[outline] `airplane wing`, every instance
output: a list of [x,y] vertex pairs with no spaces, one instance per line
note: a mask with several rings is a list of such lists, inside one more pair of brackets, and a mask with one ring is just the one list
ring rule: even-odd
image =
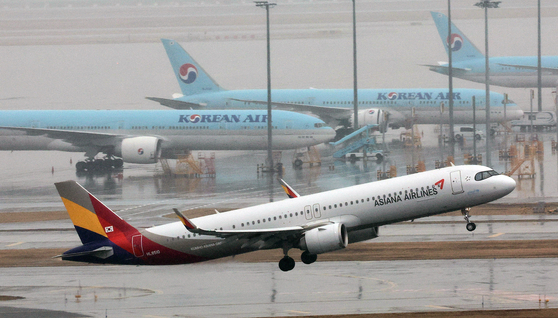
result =
[[78,147],[89,145],[98,145],[96,146],[111,144],[112,141],[122,139],[126,137],[125,135],[121,135],[108,133],[85,131],[65,130],[57,129],[33,128],[20,127],[0,126],[0,129],[4,130],[19,131],[31,136],[44,136],[49,138],[62,140]]
[[[272,102],[272,106],[276,109],[284,110],[288,111],[307,112],[316,115],[326,122],[337,121],[349,118],[351,117],[353,112],[353,108],[327,107],[315,105],[309,105],[292,103]],[[231,99],[231,100],[243,102],[263,105],[267,105],[267,101],[257,100]]]
[[[530,70],[538,70],[538,67],[536,66],[521,65],[511,64],[507,64],[497,63],[502,66],[513,67],[521,69]],[[554,68],[542,67],[541,70],[547,72],[549,72],[553,74],[558,74],[558,68]]]
[[[446,64],[444,65],[436,65],[426,64],[422,64],[420,65],[432,68],[444,69],[448,69],[449,67],[450,66]],[[455,67],[456,66],[452,67],[453,70],[465,72],[473,70],[470,68],[465,68]]]
[[241,239],[250,239],[242,247],[254,246],[260,249],[269,248],[275,244],[283,240],[287,240],[290,238],[299,238],[306,231],[332,223],[329,221],[322,221],[309,224],[302,226],[296,226],[265,229],[243,230],[212,230],[202,229],[198,227],[179,211],[175,207],[174,211],[185,227],[189,232],[202,235],[208,235],[222,238]]
[[195,103],[182,101],[174,99],[169,99],[153,97],[146,97],[146,99],[158,102],[159,103],[164,106],[171,108],[180,110],[189,109],[205,109],[207,105],[204,103]]

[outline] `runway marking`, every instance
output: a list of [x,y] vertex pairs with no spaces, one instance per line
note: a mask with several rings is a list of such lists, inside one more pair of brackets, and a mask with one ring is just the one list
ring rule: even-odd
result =
[[497,234],[490,235],[489,238],[492,238],[500,236],[506,233],[495,233]]
[[426,305],[426,307],[440,309],[446,310],[451,309],[449,310],[453,309],[454,309],[454,308],[442,306],[430,305]]
[[300,311],[294,310],[287,310],[287,312],[298,314],[311,314],[311,312]]
[[5,246],[7,247],[11,247],[23,244],[26,242],[16,242],[18,243],[15,243],[11,244]]

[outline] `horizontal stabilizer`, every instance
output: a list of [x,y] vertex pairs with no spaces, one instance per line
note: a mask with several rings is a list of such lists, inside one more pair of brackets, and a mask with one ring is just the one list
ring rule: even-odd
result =
[[73,258],[86,256],[90,256],[102,259],[106,259],[113,255],[114,255],[114,251],[112,247],[107,246],[103,246],[94,250],[74,253],[65,253],[61,255],[60,255],[56,257],[61,257],[66,260]]
[[146,97],[146,99],[154,101],[159,103],[164,106],[174,109],[182,110],[187,109],[192,109],[196,110],[200,109],[204,109],[207,105],[203,103],[195,103],[182,101],[174,99],[169,99],[153,97]]

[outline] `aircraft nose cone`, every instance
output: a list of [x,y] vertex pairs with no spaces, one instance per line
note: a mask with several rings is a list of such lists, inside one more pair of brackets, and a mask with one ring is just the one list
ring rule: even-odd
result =
[[515,188],[516,186],[516,182],[513,178],[506,176],[501,176],[504,177],[502,183],[502,187],[506,194],[508,194],[512,192]]
[[336,136],[336,131],[332,128],[329,127],[325,128],[321,128],[323,129],[320,136],[322,137],[321,143],[322,142],[327,142],[331,140]]

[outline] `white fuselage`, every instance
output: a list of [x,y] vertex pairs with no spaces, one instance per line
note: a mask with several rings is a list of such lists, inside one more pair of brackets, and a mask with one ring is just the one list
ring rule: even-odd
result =
[[[199,228],[243,231],[301,226],[310,226],[317,223],[343,223],[349,231],[349,242],[361,231],[382,225],[419,218],[482,204],[505,196],[515,188],[515,180],[503,175],[496,175],[479,181],[474,178],[480,172],[491,169],[480,166],[457,166],[344,188],[300,197],[198,218],[192,220]],[[242,253],[262,248],[259,242],[246,242],[242,240],[230,240],[204,235],[193,235],[179,222],[145,229],[142,234],[149,239],[172,249],[202,257],[215,258]]]

